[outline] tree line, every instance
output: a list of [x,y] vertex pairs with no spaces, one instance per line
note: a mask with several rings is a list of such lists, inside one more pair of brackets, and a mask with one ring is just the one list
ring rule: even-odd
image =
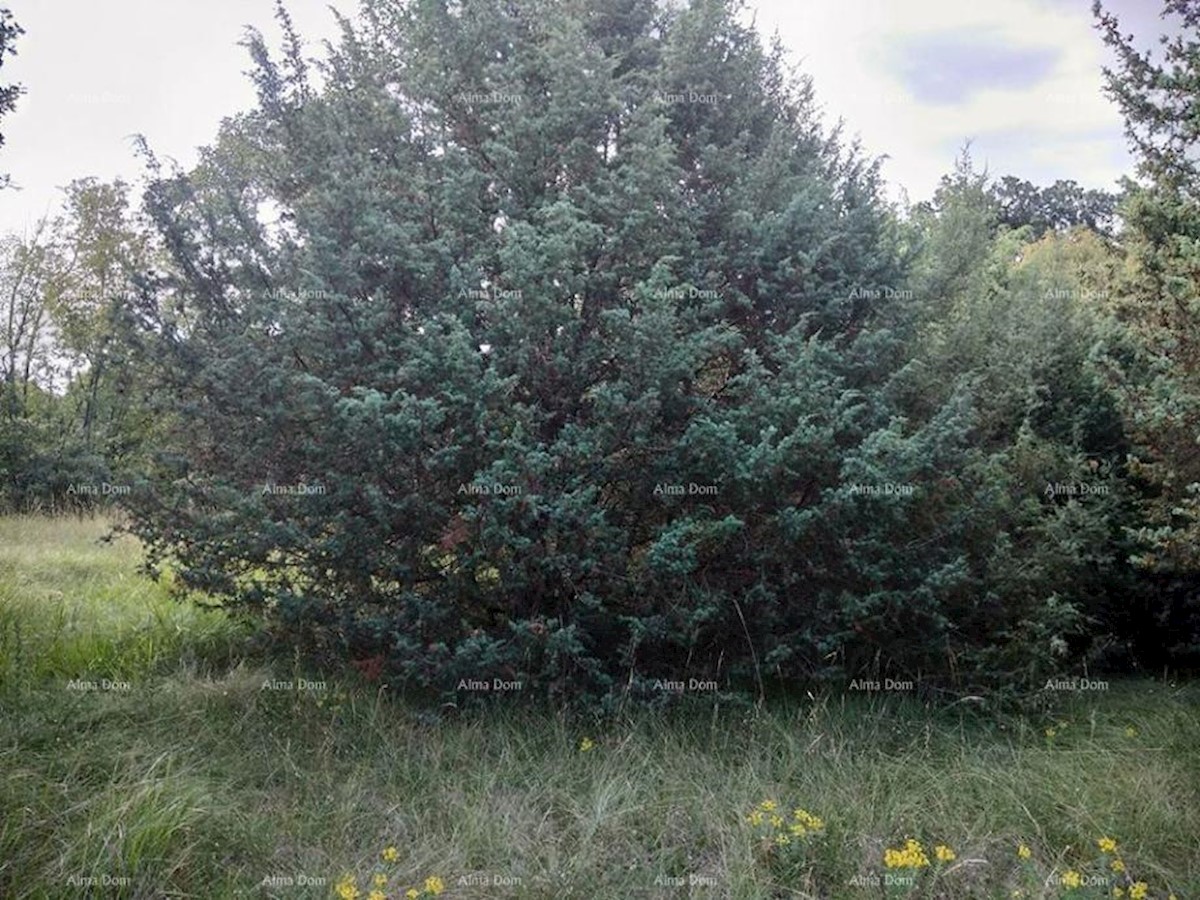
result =
[[[464,679],[511,679],[555,696],[667,702],[655,683],[683,677],[759,693],[772,683],[859,677],[910,679],[933,692],[1022,695],[1071,670],[1194,667],[1200,647],[1200,377],[1195,137],[1196,16],[1182,0],[1164,4],[1184,25],[1155,64],[1129,44],[1097,3],[1096,28],[1119,62],[1106,78],[1141,164],[1116,193],[985,176],[965,152],[929,201],[906,208],[886,202],[878,164],[818,117],[813,89],[722,0],[673,7],[648,0],[526,0],[520,3],[369,3],[322,60],[307,60],[283,7],[281,50],[250,34],[257,108],[228,120],[192,170],[167,167],[143,144],[150,183],[139,207],[124,183],[74,182],[59,218],[0,245],[4,319],[0,347],[0,501],[11,510],[118,502],[156,565],[170,564],[183,584],[267,621],[279,639],[322,660],[351,660],[403,683],[450,695]],[[80,484],[126,486],[119,494],[68,492]]]

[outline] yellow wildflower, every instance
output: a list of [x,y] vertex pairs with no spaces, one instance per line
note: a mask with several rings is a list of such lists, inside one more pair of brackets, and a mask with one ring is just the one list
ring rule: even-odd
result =
[[439,895],[444,892],[445,888],[444,882],[440,877],[434,876],[430,876],[425,880],[424,887],[427,892],[433,895]]
[[409,888],[405,893],[405,897],[409,900],[415,900],[420,896],[420,892],[414,888]]
[[1114,898],[1122,898],[1126,895],[1124,889],[1119,886],[1114,886],[1111,893]]
[[783,818],[777,815],[772,815],[769,820],[771,825],[776,828],[781,828],[783,824]]
[[342,900],[357,900],[360,896],[355,877],[352,874],[348,873],[342,876],[335,886],[335,895]]
[[1139,881],[1131,885],[1129,889],[1129,897],[1133,900],[1143,900],[1147,897],[1148,889],[1147,883]]
[[935,856],[939,862],[946,862],[953,861],[956,857],[956,855],[952,849],[945,845],[940,844],[935,847]]
[[377,888],[383,888],[387,883],[387,877],[382,873],[376,873],[373,877],[373,885]]
[[1115,859],[1111,861],[1110,866],[1113,872],[1122,873],[1126,871],[1126,867],[1123,861],[1119,859]]
[[367,894],[367,900],[387,900],[385,893],[382,890],[374,889]]
[[775,843],[780,846],[785,846],[790,844],[790,837],[785,834],[779,834],[775,839]]
[[1022,843],[1018,845],[1017,851],[1017,856],[1021,859],[1026,860],[1031,858],[1032,851],[1026,844]]
[[774,811],[777,807],[775,801],[769,799],[763,801],[760,805],[760,807],[763,811],[770,812]]
[[825,824],[822,819],[801,808],[794,809],[793,816],[797,821],[805,826],[808,830],[817,831],[824,830]]
[[584,737],[581,742],[579,748],[580,752],[587,752],[594,748],[595,744],[593,740],[589,737]]
[[747,821],[752,825],[757,827],[761,825],[764,819],[762,811],[754,810],[747,817]]
[[885,849],[884,858],[884,863],[887,868],[920,868],[930,865],[929,860],[919,842],[913,839],[907,839],[902,849]]
[[1101,837],[1097,842],[1099,849],[1103,852],[1108,853],[1115,852],[1117,845],[1114,839],[1106,837]]
[[803,824],[797,823],[793,823],[789,828],[790,833],[798,837],[804,837],[807,833],[807,829]]
[[1081,886],[1082,880],[1080,873],[1074,870],[1065,870],[1061,877],[1061,883],[1068,888],[1077,888]]
[[1125,736],[1129,738],[1137,737],[1138,731],[1134,726],[1129,726],[1125,728]]
[[1051,727],[1045,729],[1045,736],[1051,739],[1055,737],[1057,732],[1055,728]]
[[388,846],[381,852],[382,859],[388,862],[394,862],[398,860],[399,856],[397,848],[393,846]]

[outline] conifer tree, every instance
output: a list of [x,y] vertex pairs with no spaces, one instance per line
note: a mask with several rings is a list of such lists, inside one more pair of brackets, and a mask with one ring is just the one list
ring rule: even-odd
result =
[[1148,522],[1138,533],[1144,548],[1137,561],[1158,582],[1160,601],[1155,610],[1159,634],[1169,633],[1173,652],[1162,661],[1200,660],[1200,462],[1200,243],[1200,162],[1195,151],[1200,125],[1200,10],[1186,0],[1165,0],[1162,13],[1179,27],[1172,36],[1162,37],[1157,53],[1137,49],[1130,36],[1121,34],[1119,20],[1098,2],[1093,6],[1101,36],[1117,57],[1116,67],[1106,71],[1108,91],[1125,116],[1127,136],[1136,155],[1141,182],[1132,185],[1123,213],[1127,224],[1124,240],[1128,263],[1117,291],[1117,313],[1139,339],[1139,352],[1113,358],[1113,370],[1121,385],[1126,411],[1138,443],[1132,462],[1135,472],[1152,485],[1153,493],[1146,510]]
[[[159,413],[176,434],[132,499],[133,530],[181,567],[181,580],[266,615],[292,639],[319,652],[383,659],[392,675],[451,694],[461,679],[512,678],[551,692],[662,697],[656,679],[697,678],[761,688],[765,680],[900,669],[967,686],[1043,666],[1048,639],[1072,625],[1070,603],[1054,604],[1061,572],[1022,574],[1012,556],[1037,542],[1037,515],[1012,516],[1024,544],[1014,549],[969,485],[946,476],[972,468],[983,479],[1007,462],[969,453],[976,426],[969,396],[961,390],[906,418],[893,379],[913,316],[898,223],[880,197],[878,166],[818,121],[810,84],[785,67],[780,46],[764,47],[730,1],[698,0],[683,8],[647,0],[533,0],[473,3],[369,2],[323,62],[307,61],[285,12],[282,55],[251,34],[259,107],[228,123],[194,172],[158,171],[147,205],[173,262],[141,282],[139,342],[162,382]],[[976,275],[938,264],[938,293]],[[889,483],[922,485],[922,495],[884,493]],[[995,587],[981,608],[974,592],[982,584]]]

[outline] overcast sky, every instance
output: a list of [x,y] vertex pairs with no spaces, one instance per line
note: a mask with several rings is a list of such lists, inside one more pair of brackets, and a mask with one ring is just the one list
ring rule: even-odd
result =
[[[1012,174],[1043,184],[1070,177],[1087,187],[1108,188],[1131,169],[1118,112],[1102,94],[1101,67],[1109,56],[1092,27],[1090,0],[751,0],[759,29],[769,34],[777,29],[803,71],[811,74],[828,119],[845,118],[849,134],[859,134],[868,153],[889,155],[884,175],[914,201],[928,197],[966,139],[972,139],[973,156],[995,175]],[[0,122],[6,141],[0,166],[22,190],[0,191],[0,232],[25,229],[59,204],[61,186],[80,176],[137,180],[142,170],[133,153],[131,135],[142,132],[158,155],[194,163],[196,147],[210,142],[222,117],[254,105],[247,53],[239,44],[249,24],[277,38],[272,0],[3,0],[26,31],[0,73],[0,83],[16,81],[28,89],[15,111]],[[352,15],[358,0],[288,0],[294,20],[314,55],[337,30],[329,6]],[[1155,0],[1108,0],[1129,31],[1148,47],[1159,32]]]

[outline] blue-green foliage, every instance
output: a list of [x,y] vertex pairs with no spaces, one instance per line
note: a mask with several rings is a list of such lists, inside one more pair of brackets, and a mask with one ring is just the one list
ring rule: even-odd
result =
[[[1045,499],[1042,484],[1076,477],[1092,454],[1076,439],[1026,429],[1025,401],[1042,376],[1022,367],[1000,398],[987,397],[987,371],[953,353],[970,336],[951,311],[986,298],[988,237],[973,246],[948,212],[904,232],[879,197],[878,168],[816,122],[812,95],[720,0],[672,11],[648,0],[536,0],[514,4],[371,3],[327,61],[318,90],[293,46],[278,63],[253,39],[260,108],[229,123],[196,171],[157,179],[148,206],[174,258],[175,273],[145,287],[144,330],[180,428],[171,455],[144,480],[131,504],[136,532],[180,563],[182,580],[264,613],[291,639],[322,652],[383,661],[391,677],[453,695],[461,679],[509,678],[554,695],[646,696],[654,679],[714,679],[724,687],[883,672],[947,688],[1024,687],[1051,666],[1062,637],[1081,627],[1080,569],[1102,573],[1110,554],[1102,511]],[[925,267],[906,272],[914,247]]]

